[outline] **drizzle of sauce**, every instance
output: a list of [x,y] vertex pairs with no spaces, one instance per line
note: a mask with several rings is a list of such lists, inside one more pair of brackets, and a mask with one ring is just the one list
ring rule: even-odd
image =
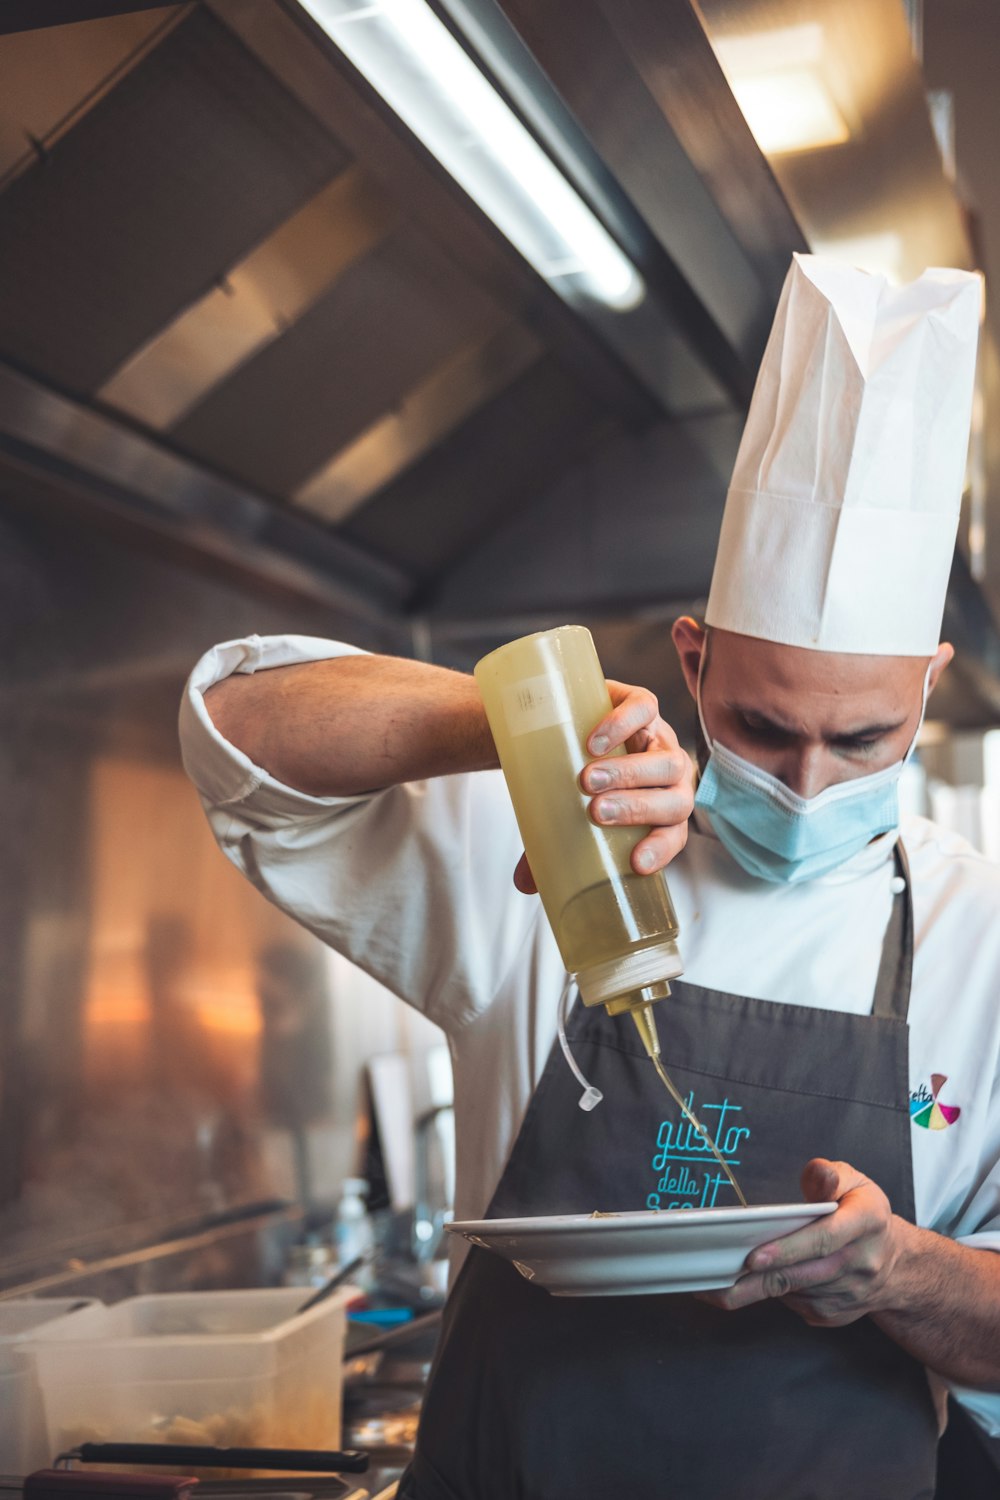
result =
[[730,1167],[719,1150],[714,1140],[681,1095],[663,1066],[659,1057],[651,1055],[651,1060],[660,1079],[669,1093],[716,1159],[737,1196],[740,1205],[745,1208],[749,1205]]

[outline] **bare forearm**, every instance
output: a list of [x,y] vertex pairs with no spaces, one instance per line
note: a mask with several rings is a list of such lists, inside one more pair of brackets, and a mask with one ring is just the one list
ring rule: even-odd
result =
[[891,1307],[873,1313],[874,1319],[895,1342],[937,1373],[957,1383],[987,1390],[1000,1390],[1000,1255],[963,1246],[936,1234],[896,1220],[899,1254],[886,1288]]
[[205,704],[220,733],[278,780],[313,795],[348,796],[412,780],[497,766],[498,761],[474,678],[420,662],[384,656],[350,656],[232,676],[208,689]]

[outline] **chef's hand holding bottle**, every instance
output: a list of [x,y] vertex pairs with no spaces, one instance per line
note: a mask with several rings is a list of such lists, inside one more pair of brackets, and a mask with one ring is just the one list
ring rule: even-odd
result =
[[[607,680],[613,710],[590,734],[587,747],[594,758],[580,773],[581,789],[591,796],[586,809],[595,823],[602,826],[632,826],[651,830],[638,840],[631,859],[634,871],[645,876],[666,868],[685,846],[694,797],[695,766],[680,745],[676,733],[661,716],[657,696],[643,687]],[[514,873],[514,884],[525,894],[533,894],[536,888],[527,862],[523,855]],[[620,747],[625,747],[627,755],[610,755]]]

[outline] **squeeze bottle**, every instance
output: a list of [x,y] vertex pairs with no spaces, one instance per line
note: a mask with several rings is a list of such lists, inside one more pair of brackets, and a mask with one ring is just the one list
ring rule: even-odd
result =
[[[519,638],[479,660],[475,673],[531,870],[567,972],[575,977],[585,1006],[603,1004],[610,1015],[631,1014],[650,1057],[659,1057],[659,1043],[650,1005],[670,993],[669,981],[682,973],[676,917],[663,873],[636,875],[629,859],[644,830],[634,827],[600,827],[590,819],[578,775],[593,757],[586,748],[588,736],[613,707],[590,631],[581,626],[565,626]],[[623,746],[610,754],[625,755]]]

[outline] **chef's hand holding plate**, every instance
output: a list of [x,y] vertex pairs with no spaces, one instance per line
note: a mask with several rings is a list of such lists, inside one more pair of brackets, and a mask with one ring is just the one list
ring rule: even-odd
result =
[[[590,794],[589,815],[598,826],[634,826],[651,830],[635,844],[631,866],[638,874],[652,874],[666,867],[684,847],[694,798],[694,767],[672,728],[661,718],[657,699],[648,689],[608,680],[613,711],[592,730],[587,747],[595,757],[580,773],[581,789]],[[514,871],[514,884],[524,894],[534,894],[536,887],[524,855]],[[608,753],[624,745],[628,755],[612,757]]]
[[889,1200],[879,1187],[847,1163],[817,1158],[808,1163],[801,1177],[806,1202],[837,1201],[838,1211],[784,1238],[760,1246],[747,1257],[747,1270],[730,1290],[702,1294],[704,1300],[724,1309],[733,1310],[778,1297],[812,1326],[842,1326],[891,1306],[892,1277],[902,1250],[899,1234],[901,1223],[893,1214]]

